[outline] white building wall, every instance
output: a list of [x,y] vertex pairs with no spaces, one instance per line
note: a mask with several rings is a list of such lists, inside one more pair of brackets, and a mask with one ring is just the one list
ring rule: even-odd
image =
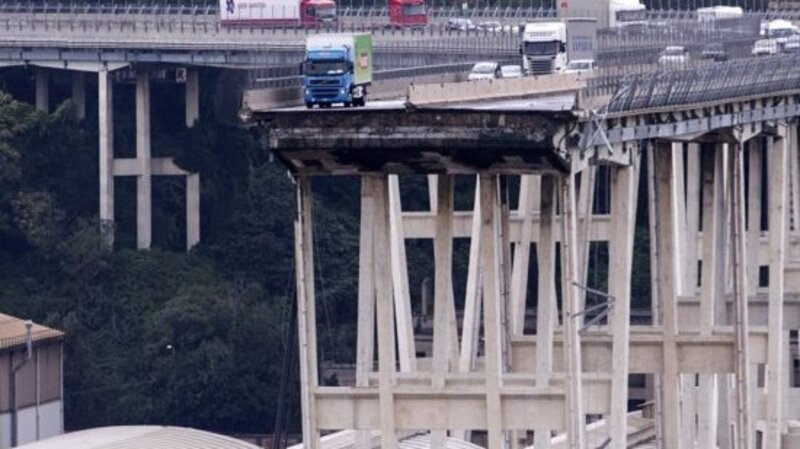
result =
[[36,435],[36,407],[30,407],[28,408],[20,409],[17,415],[17,445],[21,445],[33,442],[37,440]]
[[61,401],[54,401],[40,406],[39,417],[39,433],[40,431],[39,439],[43,439],[62,434],[64,431],[63,426],[62,405]]
[[0,415],[0,449],[6,449],[11,447],[11,413],[5,413]]
[[[25,444],[59,435],[63,433],[63,426],[62,405],[61,401],[53,401],[39,406],[39,434],[37,439],[37,418],[36,407],[31,407],[20,409],[18,416],[18,445]],[[11,413],[0,414],[0,449],[7,449],[11,448],[11,426],[12,422]]]

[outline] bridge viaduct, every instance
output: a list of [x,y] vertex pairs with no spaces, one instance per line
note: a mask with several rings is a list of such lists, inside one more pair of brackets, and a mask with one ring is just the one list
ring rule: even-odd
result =
[[[486,432],[489,449],[521,446],[522,436],[532,431],[536,449],[551,447],[553,434],[564,434],[569,448],[588,448],[587,421],[603,416],[608,436],[593,446],[628,447],[626,421],[629,374],[648,374],[654,381],[658,447],[670,449],[697,447],[788,449],[797,447],[800,392],[791,364],[800,358],[795,341],[800,324],[800,164],[796,123],[800,112],[800,60],[793,56],[731,62],[675,71],[656,71],[639,61],[636,72],[611,89],[592,89],[594,79],[567,77],[496,81],[481,91],[448,85],[409,87],[406,104],[347,111],[253,111],[250,120],[263,126],[272,150],[294,174],[297,198],[295,237],[304,447],[319,448],[321,432],[344,429],[381,432],[382,447],[394,448],[403,431],[431,431],[431,446],[442,447],[445,435],[464,437],[470,431]],[[108,244],[113,244],[115,176],[137,176],[137,247],[151,246],[151,177],[157,174],[187,177],[187,247],[199,242],[199,174],[184,171],[171,160],[150,157],[150,73],[157,68],[186,68],[186,126],[199,118],[199,71],[209,66],[238,70],[294,65],[303,33],[209,29],[196,23],[68,20],[57,16],[0,19],[0,63],[36,67],[36,106],[48,108],[48,76],[56,70],[76,71],[72,93],[80,115],[85,109],[85,72],[98,77],[100,219]],[[317,373],[312,181],[313,176],[359,176],[362,182],[358,307],[357,377],[355,386],[321,387]],[[412,54],[423,65],[448,53],[455,63],[517,49],[513,37],[497,36],[436,36],[387,33],[375,40],[387,66]],[[435,257],[433,354],[430,360],[416,357],[405,251],[405,239],[433,239]],[[648,326],[630,325],[631,283],[637,214],[637,204],[646,204],[654,323]],[[114,158],[113,73],[130,67],[136,74],[136,158]],[[431,209],[422,213],[402,211],[398,176],[428,175]],[[456,311],[452,274],[454,238],[471,239],[463,310]],[[609,247],[608,292],[586,289],[591,243],[604,241]],[[537,263],[536,334],[524,332],[532,243]],[[454,211],[454,176],[477,178],[473,211]],[[600,215],[592,210],[599,169],[610,173],[611,210]],[[509,200],[512,177],[520,177],[517,205]]]
[[[800,326],[800,251],[800,164],[797,135],[800,83],[797,58],[784,56],[760,61],[735,61],[706,68],[628,77],[610,99],[587,96],[581,76],[498,81],[486,84],[479,95],[445,85],[411,88],[405,105],[359,111],[262,111],[252,115],[268,134],[271,149],[295,175],[297,198],[295,234],[304,442],[306,448],[318,448],[320,432],[343,429],[380,430],[384,449],[396,447],[398,432],[430,430],[434,447],[441,447],[445,434],[463,436],[465,431],[486,431],[489,449],[521,446],[520,437],[533,430],[535,449],[550,447],[552,433],[566,433],[568,447],[627,447],[628,379],[630,374],[652,374],[656,387],[658,447],[669,449],[697,447],[789,449],[797,446],[800,390],[792,366],[800,357],[794,339]],[[317,176],[359,176],[362,184],[359,274],[357,370],[355,386],[321,387],[317,374],[312,179]],[[415,353],[404,241],[432,238],[435,262],[433,356],[420,360]],[[634,245],[638,203],[646,206],[654,320],[650,326],[630,325],[631,283]],[[402,212],[398,181],[412,175],[429,175],[430,211]],[[608,243],[608,292],[596,292],[586,288],[589,245],[595,242]],[[454,237],[471,239],[463,310],[456,311],[452,277]],[[527,286],[532,242],[536,245],[538,296],[536,334],[525,334],[523,322],[528,305]],[[453,210],[454,176],[476,176],[475,206],[471,212]],[[611,211],[600,216],[592,211],[597,169],[610,172]],[[605,418],[608,437],[588,446],[587,420]],[[510,177],[520,177],[517,208],[509,200]]]

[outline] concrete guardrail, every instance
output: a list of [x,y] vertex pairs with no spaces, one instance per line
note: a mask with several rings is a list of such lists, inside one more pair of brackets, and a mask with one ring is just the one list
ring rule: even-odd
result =
[[407,103],[411,106],[417,106],[446,103],[456,103],[476,101],[488,101],[513,98],[525,98],[555,95],[577,92],[586,87],[587,76],[579,74],[559,74],[523,78],[486,80],[454,83],[422,84],[410,85],[407,92]]

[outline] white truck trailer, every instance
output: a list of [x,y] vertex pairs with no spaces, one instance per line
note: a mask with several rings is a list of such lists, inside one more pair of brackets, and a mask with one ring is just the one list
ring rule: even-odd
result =
[[570,0],[557,2],[558,16],[563,19],[580,17],[584,18],[588,17],[597,18],[598,28],[610,28],[621,30],[636,28],[646,28],[648,23],[646,6],[638,0]]

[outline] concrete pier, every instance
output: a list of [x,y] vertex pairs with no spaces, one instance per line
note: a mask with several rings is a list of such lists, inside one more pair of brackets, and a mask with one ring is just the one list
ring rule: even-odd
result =
[[49,112],[49,74],[47,70],[42,68],[35,68],[35,105],[38,110],[45,112]]
[[72,99],[75,105],[76,116],[79,121],[86,119],[86,78],[84,72],[72,72]]
[[136,81],[136,158],[139,171],[137,175],[137,249],[149,249],[152,242],[152,184],[151,161],[150,104],[150,93],[149,74],[145,71],[137,72]]
[[113,82],[109,71],[100,71],[98,75],[98,95],[99,165],[100,203],[99,208],[101,235],[107,248],[112,248],[114,241],[114,146],[113,105]]
[[185,103],[186,125],[188,127],[192,127],[199,118],[200,114],[199,103],[200,99],[199,72],[195,69],[188,69],[185,86]]

